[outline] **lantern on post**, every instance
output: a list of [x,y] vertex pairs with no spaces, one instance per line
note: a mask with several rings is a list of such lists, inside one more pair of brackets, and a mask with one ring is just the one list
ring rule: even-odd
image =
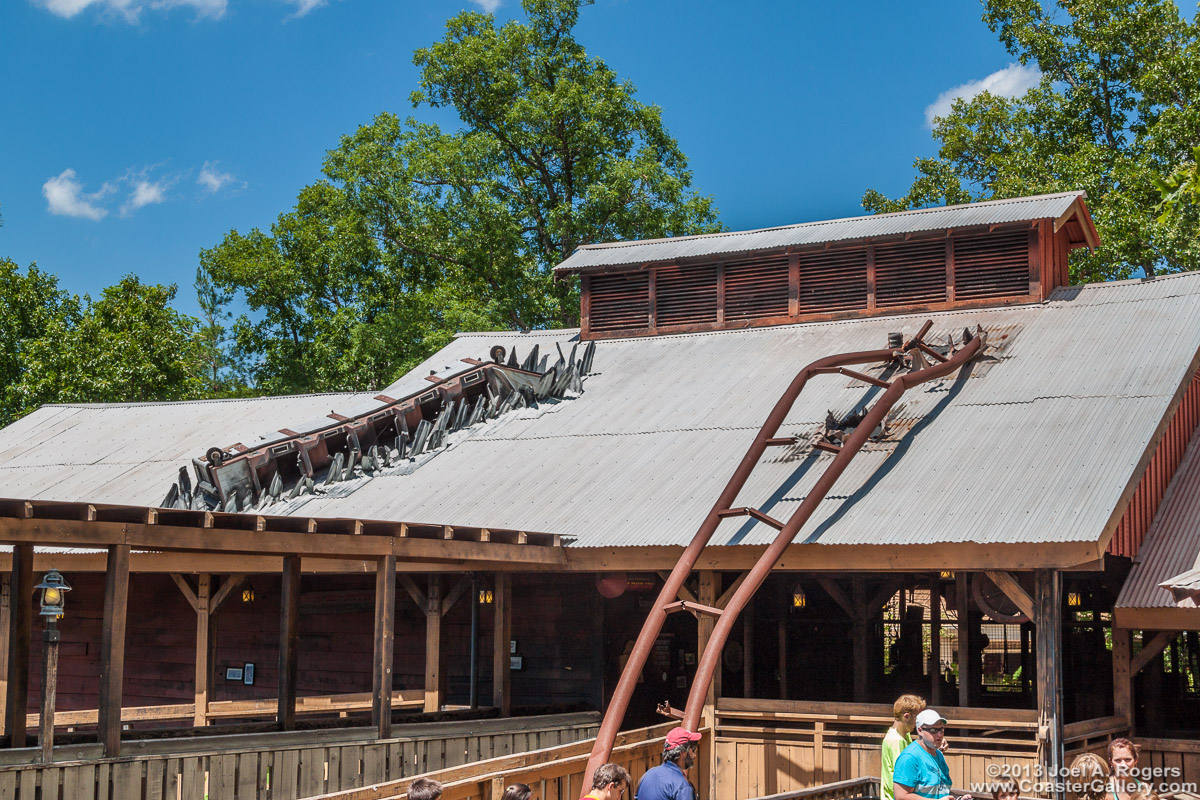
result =
[[56,623],[65,614],[65,594],[72,588],[56,569],[51,569],[35,588],[42,591],[40,614],[45,620],[42,684],[42,708],[40,722],[40,740],[42,761],[49,764],[53,759],[54,719],[55,714],[59,631]]

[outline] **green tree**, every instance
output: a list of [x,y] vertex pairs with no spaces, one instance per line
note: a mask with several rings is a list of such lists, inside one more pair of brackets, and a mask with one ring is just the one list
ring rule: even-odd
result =
[[70,298],[62,303],[67,312],[50,316],[37,337],[25,341],[19,378],[10,388],[20,415],[42,404],[58,402],[133,402],[190,399],[203,396],[205,387],[205,367],[197,332],[198,320],[175,311],[170,305],[176,294],[175,286],[147,285],[129,275],[114,286],[104,289],[99,301],[86,300],[80,309],[78,299]]
[[78,299],[61,290],[55,277],[40,270],[36,264],[31,264],[23,275],[17,264],[9,259],[0,259],[0,426],[7,425],[31,409],[29,400],[22,395],[20,385],[29,357],[30,347],[43,338],[52,327],[77,324],[81,311]]
[[1184,216],[1188,217],[1186,223],[1195,226],[1199,221],[1196,214],[1200,211],[1200,146],[1193,148],[1193,160],[1179,167],[1165,178],[1156,182],[1161,196],[1161,201],[1158,207],[1161,212],[1159,221],[1165,224],[1169,224],[1181,221]]
[[575,281],[553,281],[552,269],[581,245],[601,241],[700,233],[719,230],[713,201],[694,192],[685,157],[663,126],[660,109],[637,101],[634,87],[585,51],[572,35],[583,0],[524,0],[528,24],[512,21],[498,27],[491,15],[466,12],[448,21],[445,39],[414,54],[421,80],[412,97],[414,108],[453,109],[463,125],[455,131],[385,113],[346,138],[325,158],[324,180],[302,190],[295,210],[280,216],[270,232],[230,233],[221,244],[201,254],[201,265],[217,288],[242,294],[253,314],[234,323],[235,340],[260,386],[293,390],[375,387],[387,383],[462,328],[521,329],[578,324],[578,293]]
[[951,113],[935,121],[933,136],[940,143],[937,157],[916,159],[917,177],[907,195],[891,200],[873,189],[866,192],[862,205],[873,212],[1076,189],[1085,190],[1103,244],[1094,254],[1078,251],[1072,257],[1072,279],[1089,281],[1126,278],[1141,270],[1148,276],[1188,269],[1200,255],[1197,228],[1178,219],[1157,221],[1158,181],[1188,159],[1200,136],[1200,16],[1187,21],[1172,0],[1060,0],[1052,5],[1035,0],[985,0],[984,20],[1021,64],[1035,64],[1043,75],[1040,85],[1019,98],[1009,99],[986,93],[954,103]]

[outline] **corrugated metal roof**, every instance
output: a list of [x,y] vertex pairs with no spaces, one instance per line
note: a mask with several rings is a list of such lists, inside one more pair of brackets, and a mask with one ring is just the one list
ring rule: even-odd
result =
[[1182,587],[1200,588],[1200,517],[1200,437],[1194,437],[1189,446],[1141,547],[1115,604],[1115,608],[1156,608],[1195,607],[1190,599],[1178,604],[1165,584],[1177,584]]
[[[881,347],[890,331],[914,332],[927,317],[934,319],[934,340],[980,323],[992,331],[993,356],[975,365],[971,377],[921,386],[908,394],[896,419],[909,430],[898,443],[873,445],[857,457],[797,539],[811,542],[889,545],[948,542],[1097,542],[1200,345],[1200,274],[1063,289],[1041,305],[601,341],[581,398],[518,411],[451,435],[449,445],[403,473],[335,484],[331,492],[269,507],[270,514],[440,521],[446,524],[546,531],[576,538],[573,547],[687,543],[780,394],[799,368],[825,355]],[[0,432],[0,495],[149,505],[160,501],[178,466],[213,442],[230,440],[224,429],[273,430],[338,405],[305,400],[294,410],[282,399],[273,420],[247,400],[222,407],[222,423],[207,419],[202,406],[143,407],[143,413],[169,415],[154,429],[169,439],[171,457],[138,464],[153,449],[144,441],[127,458],[116,436],[88,430],[126,431],[138,424],[122,407],[67,426],[61,408],[38,411],[42,416]],[[738,501],[784,519],[799,503],[828,459],[780,448],[757,470]],[[516,346],[522,357],[536,341],[542,352],[577,342],[577,331],[548,331],[525,335],[494,333],[464,334],[395,385],[455,366],[463,357],[484,357],[492,345]],[[879,391],[834,375],[813,380],[790,415],[782,433],[809,434],[831,409],[840,414],[866,402]],[[713,544],[762,543],[774,537],[771,528],[734,519],[722,523]],[[88,459],[65,459],[72,436]],[[241,419],[240,402],[253,420]]]
[[763,229],[661,239],[584,245],[554,269],[561,274],[594,267],[661,261],[861,239],[949,229],[1057,218],[1068,211],[1073,203],[1086,195],[1080,191],[1000,200],[806,223]]

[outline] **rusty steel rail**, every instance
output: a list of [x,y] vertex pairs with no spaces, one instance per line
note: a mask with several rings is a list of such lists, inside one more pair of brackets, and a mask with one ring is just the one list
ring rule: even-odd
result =
[[[676,601],[680,589],[721,521],[728,513],[742,488],[768,447],[780,444],[775,435],[810,378],[820,374],[838,373],[848,366],[900,360],[906,352],[924,344],[923,338],[933,323],[928,320],[916,336],[901,346],[829,356],[813,362],[798,373],[775,405],[728,483],[666,580],[649,613],[619,680],[604,717],[581,784],[589,787],[592,774],[607,759],[641,672],[668,613],[667,607]],[[868,425],[865,419],[857,428],[851,442],[861,430],[864,441],[878,423]],[[861,444],[861,440],[854,450],[842,449],[848,454],[837,474]],[[979,350],[979,341],[973,339],[970,358]],[[792,532],[784,546],[788,543],[805,520],[800,520]],[[702,698],[712,674],[699,692]],[[942,370],[947,373],[958,366],[957,355],[954,367]],[[725,620],[723,613],[718,620],[718,627]],[[774,559],[766,567],[767,572],[774,563]],[[694,731],[696,721],[688,723]],[[693,685],[693,695],[700,682]],[[748,594],[758,589],[756,584]]]

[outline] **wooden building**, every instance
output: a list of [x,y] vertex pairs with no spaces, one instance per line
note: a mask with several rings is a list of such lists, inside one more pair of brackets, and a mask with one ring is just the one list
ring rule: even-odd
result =
[[[1065,754],[1132,731],[1168,740],[1193,731],[1198,622],[1189,576],[1200,549],[1195,497],[1194,432],[1200,417],[1200,273],[1086,286],[1067,285],[1068,253],[1099,244],[1081,192],[750,231],[580,248],[558,271],[582,276],[582,329],[465,335],[380,392],[159,404],[46,406],[0,432],[0,531],[7,603],[9,734],[39,708],[39,622],[28,623],[30,579],[54,566],[73,584],[60,652],[58,706],[119,745],[112,707],[182,706],[197,727],[268,713],[285,725],[320,696],[359,694],[383,735],[393,706],[603,709],[652,601],[784,389],[805,364],[836,353],[894,347],[931,321],[928,349],[902,368],[917,370],[981,333],[987,344],[963,371],[912,390],[879,427],[789,546],[727,643],[705,723],[718,733],[714,757],[729,765],[790,742],[810,753],[798,784],[867,772],[888,701],[903,691],[921,692],[962,728],[964,781],[995,752],[1060,765]],[[814,379],[780,430],[790,441],[762,458],[737,501],[759,515],[723,520],[680,596],[718,608],[802,501],[880,390],[856,374]],[[685,613],[669,617],[639,682],[625,725],[651,724],[658,702],[682,705],[711,624]],[[722,797],[746,796],[741,772],[704,788]],[[126,568],[126,635],[112,637]],[[863,372],[877,383],[901,367],[884,362]],[[170,721],[148,710],[134,728]],[[844,756],[821,756],[826,738]]]

